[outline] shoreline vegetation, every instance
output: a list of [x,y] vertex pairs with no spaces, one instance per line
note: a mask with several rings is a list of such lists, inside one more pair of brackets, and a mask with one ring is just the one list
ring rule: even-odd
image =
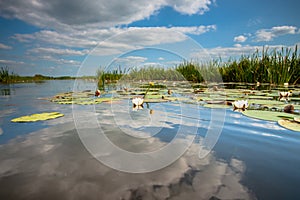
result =
[[271,85],[282,85],[285,83],[292,85],[300,84],[300,55],[298,51],[298,47],[297,45],[293,48],[284,48],[269,50],[267,47],[262,49],[262,51],[257,50],[253,53],[249,55],[243,55],[238,59],[230,59],[226,62],[223,62],[221,58],[203,63],[192,61],[185,61],[178,65],[171,68],[165,68],[153,66],[145,68],[133,68],[130,70],[121,70],[120,67],[110,72],[106,72],[99,70],[97,72],[96,79],[98,82],[98,88],[103,89],[105,83],[116,83],[119,79],[148,81],[152,80],[187,81],[194,83],[217,82],[250,83],[267,83]]
[[20,76],[10,71],[8,67],[7,66],[5,67],[1,67],[0,70],[0,83],[6,84],[15,83],[26,83],[37,82],[41,82],[49,80],[65,80],[83,79],[93,79],[94,81],[95,77],[93,76],[74,77],[70,76],[57,76],[59,77],[40,75],[42,74],[36,74],[33,76]]

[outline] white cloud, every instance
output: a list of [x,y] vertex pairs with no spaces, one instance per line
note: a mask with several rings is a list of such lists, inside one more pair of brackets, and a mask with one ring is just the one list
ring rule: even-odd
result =
[[[65,46],[70,47],[89,47],[97,45],[98,41],[93,37],[92,33],[87,34],[84,31],[71,33],[72,32],[60,32],[60,33],[55,31],[41,30],[43,31],[32,33],[34,34],[15,34],[15,35],[11,37],[13,38],[20,42],[30,43],[33,42],[38,42],[49,43],[55,45]],[[100,33],[99,36],[103,36]]]
[[8,50],[13,48],[10,46],[8,46],[4,44],[0,43],[0,49],[3,49]]
[[270,29],[262,29],[257,31],[256,33],[256,37],[255,41],[259,42],[264,41],[271,41],[275,38],[279,36],[290,34],[297,34],[297,27],[293,26],[275,26],[277,27],[273,27]]
[[217,29],[216,25],[211,25],[205,26],[201,25],[203,26],[198,26],[182,27],[171,27],[170,30],[172,30],[180,32],[187,34],[200,35],[210,31],[215,31]]
[[[55,31],[50,31],[44,30],[31,34],[16,34],[12,37],[20,42],[33,44],[38,43],[39,47],[28,50],[28,53],[33,54],[45,55],[52,54],[50,55],[71,56],[80,56],[87,55],[92,48],[98,46],[92,53],[94,55],[107,55],[120,54],[124,52],[147,46],[173,43],[185,41],[187,38],[186,34],[195,34],[199,35],[216,29],[216,25],[209,25],[207,26],[170,27],[172,28],[164,27],[140,27],[118,28],[101,29],[99,30],[78,31],[74,33],[64,32],[66,33],[59,33]],[[42,46],[60,46],[55,48],[41,47]],[[83,48],[86,50],[75,50],[72,48]],[[61,48],[66,47],[68,48]]]
[[233,46],[239,48],[243,46],[240,44],[233,44],[235,45]]
[[0,64],[9,65],[24,65],[25,63],[21,61],[7,60],[0,60]]
[[246,41],[248,39],[246,38],[248,37],[242,35],[234,37],[234,42],[241,42],[241,43]]
[[183,14],[189,14],[187,15],[198,14],[205,14],[203,13],[209,11],[209,6],[211,5],[212,1],[210,0],[168,0],[168,4],[174,8],[174,10],[175,10]]
[[[37,42],[41,42],[47,44],[70,47],[85,48],[90,48],[95,46],[100,43],[104,47],[104,51],[110,54],[107,50],[111,51],[111,48],[120,48],[133,49],[132,45],[138,45],[142,44],[147,45],[152,45],[156,44],[177,42],[185,40],[186,36],[179,34],[175,32],[180,32],[186,34],[193,34],[198,35],[203,34],[207,32],[216,30],[216,25],[211,25],[205,26],[174,27],[169,28],[165,27],[140,27],[118,28],[98,29],[100,30],[92,29],[82,31],[70,32],[60,32],[44,30],[30,34],[16,34],[12,37],[20,42],[29,43]],[[111,37],[115,37],[116,41],[113,43],[104,41]],[[118,53],[119,51],[115,52]]]
[[55,61],[57,64],[63,65],[76,66],[80,66],[81,64],[81,62],[74,60],[70,59],[72,60],[63,59],[60,59]]
[[129,24],[135,21],[145,19],[156,13],[160,9],[163,7],[169,6],[178,12],[189,15],[196,14],[202,14],[208,11],[212,1],[210,0],[154,0],[150,1],[146,0],[133,1],[129,0],[125,0],[121,1],[117,0],[71,0],[54,0],[50,1],[46,0],[0,0],[0,15],[7,18],[16,18],[39,27],[49,27],[56,30],[63,30],[71,28],[76,29],[80,29],[84,30],[88,27],[110,27],[123,24]]
[[48,54],[55,55],[72,56],[81,56],[85,55],[90,52],[87,50],[80,51],[71,49],[66,49],[50,48],[46,48],[41,47],[37,48],[31,49],[27,52],[39,54],[43,54],[50,55]]
[[117,65],[122,65],[123,67],[130,66],[136,66],[140,65],[140,64],[145,62],[148,58],[139,56],[129,56],[125,57],[121,57],[114,59],[114,64]]
[[241,55],[250,55],[256,51],[257,50],[261,51],[263,48],[267,48],[270,50],[275,49],[279,49],[282,47],[294,48],[295,46],[274,45],[266,46],[253,46],[247,45],[243,46],[239,44],[236,45],[232,47],[219,47],[207,49],[201,51],[195,52],[192,53],[191,57],[197,60],[202,61],[208,61],[213,59],[217,59],[221,57],[223,61],[227,61],[227,59],[232,58],[240,58]]

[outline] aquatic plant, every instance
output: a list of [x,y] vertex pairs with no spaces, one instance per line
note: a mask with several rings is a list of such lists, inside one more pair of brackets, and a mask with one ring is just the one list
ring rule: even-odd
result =
[[17,75],[12,72],[11,73],[9,69],[6,65],[6,67],[1,67],[0,70],[0,83],[9,83],[14,81],[17,77]]
[[44,112],[46,113],[41,113],[29,115],[16,118],[12,119],[11,122],[31,122],[42,121],[46,120],[53,119],[64,116],[64,114],[57,112]]
[[262,110],[247,110],[241,113],[245,114],[243,115],[250,117],[263,120],[272,121],[277,121],[281,119],[292,119],[297,116],[294,114],[286,113],[282,112],[278,112]]
[[126,74],[126,80],[141,81],[139,80],[148,81],[160,80],[177,81],[183,81],[184,79],[184,77],[178,72],[173,68],[165,68],[157,66],[150,66],[146,67],[141,67],[139,68],[135,67],[130,70],[128,74]]
[[274,49],[271,51],[267,48],[263,48],[261,52],[257,50],[251,55],[242,55],[239,60],[230,60],[221,67],[220,68],[220,72],[222,76],[224,82],[232,82],[255,83],[260,82],[273,84],[282,85],[286,83],[296,84],[300,82],[300,56],[298,52],[298,47],[297,45],[293,48],[288,48]]
[[234,110],[239,109],[243,110],[244,112],[248,107],[249,105],[247,100],[236,100],[238,101],[234,101],[233,104]]
[[288,129],[295,131],[299,131],[300,133],[300,123],[295,120],[280,119],[279,121],[278,119],[278,124],[283,127],[287,129]]
[[105,72],[103,69],[98,69],[96,72],[96,79],[98,82],[97,87],[98,85],[98,89],[104,89],[106,83],[114,83],[118,81],[125,73],[126,75],[127,70],[126,69],[122,70],[120,66],[116,69],[114,69],[110,71]]

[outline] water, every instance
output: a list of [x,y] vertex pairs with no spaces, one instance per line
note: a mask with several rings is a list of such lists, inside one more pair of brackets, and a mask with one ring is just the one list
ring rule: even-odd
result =
[[[276,122],[270,122],[248,118],[237,112],[227,109],[224,124],[221,135],[213,149],[204,159],[198,159],[199,141],[205,136],[210,123],[213,110],[193,105],[187,105],[189,110],[196,110],[200,113],[189,112],[189,116],[183,117],[199,120],[200,127],[196,133],[189,133],[190,136],[196,136],[195,141],[184,155],[171,165],[157,171],[139,174],[126,173],[114,170],[102,164],[92,157],[83,146],[76,131],[73,119],[72,106],[55,104],[43,99],[54,95],[60,92],[72,91],[74,82],[68,80],[64,81],[47,81],[43,83],[35,83],[8,85],[1,85],[0,110],[0,199],[150,199],[299,199],[300,175],[298,171],[300,167],[300,133],[281,128]],[[155,115],[168,120],[162,126],[160,133],[143,142],[137,139],[132,139],[130,135],[121,135],[118,126],[113,126],[113,115],[109,112],[111,104],[103,103],[91,108],[95,109],[100,124],[109,139],[115,144],[129,151],[138,152],[142,149],[152,151],[163,146],[172,140],[179,127],[180,112],[180,105],[171,103],[150,105]],[[66,115],[64,117],[43,122],[29,123],[10,123],[11,119],[19,116],[46,111],[58,111]],[[82,82],[84,89],[95,89],[95,83]],[[125,131],[127,127],[125,123],[118,123]],[[87,107],[79,106],[83,113],[87,111]],[[151,127],[156,123],[161,124],[160,120],[152,122]],[[133,112],[129,112],[134,117],[138,116]],[[138,121],[136,131],[140,131]],[[138,115],[145,115],[141,111]],[[190,121],[186,120],[186,127]]]

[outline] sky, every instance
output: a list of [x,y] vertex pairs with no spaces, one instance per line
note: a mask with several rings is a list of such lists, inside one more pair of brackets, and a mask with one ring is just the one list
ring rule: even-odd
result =
[[264,47],[273,48],[289,47],[293,48],[300,43],[300,16],[299,11],[300,1],[296,0],[182,0],[108,0],[0,0],[0,22],[1,26],[0,43],[0,67],[8,66],[11,71],[20,75],[31,75],[40,74],[52,76],[62,76],[95,75],[97,69],[113,70],[116,65],[128,68],[143,66],[173,66],[185,60],[196,60],[200,62],[220,57],[224,60],[244,54],[249,54]]

